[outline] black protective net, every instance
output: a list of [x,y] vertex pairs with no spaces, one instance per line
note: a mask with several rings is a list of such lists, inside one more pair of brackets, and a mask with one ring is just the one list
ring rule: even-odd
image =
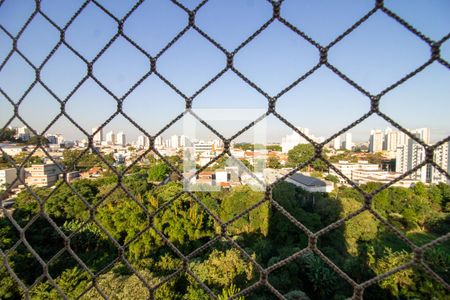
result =
[[[353,299],[361,299],[365,290],[395,273],[413,267],[428,275],[450,292],[450,284],[425,262],[423,253],[450,239],[450,232],[420,246],[409,240],[404,233],[384,219],[373,207],[372,199],[381,192],[426,165],[431,165],[449,179],[449,174],[433,160],[435,149],[450,141],[448,137],[431,146],[426,144],[380,110],[379,104],[385,94],[395,89],[434,63],[438,63],[448,69],[450,65],[440,54],[441,46],[449,39],[450,34],[437,41],[429,38],[384,5],[383,1],[375,1],[372,8],[355,23],[327,45],[322,45],[283,17],[283,1],[267,0],[273,8],[273,14],[265,23],[232,51],[228,50],[199,27],[196,22],[196,15],[209,0],[202,1],[192,10],[175,0],[170,3],[185,13],[186,26],[154,56],[150,54],[124,32],[124,25],[130,17],[139,10],[144,0],[139,1],[120,19],[95,0],[84,2],[64,26],[60,26],[41,9],[41,0],[36,0],[35,9],[23,24],[17,34],[12,34],[0,24],[0,30],[9,37],[11,49],[0,65],[0,74],[14,54],[20,56],[35,73],[34,81],[26,89],[19,99],[14,99],[0,87],[0,92],[13,108],[10,120],[1,126],[6,129],[14,120],[24,123],[35,136],[43,136],[61,118],[65,118],[89,139],[88,147],[74,160],[74,164],[84,155],[94,153],[115,175],[117,179],[112,188],[96,203],[89,202],[65,177],[71,168],[58,165],[65,176],[53,190],[63,187],[69,189],[87,209],[86,220],[80,228],[70,234],[61,229],[46,212],[46,201],[53,195],[39,195],[21,179],[17,179],[35,199],[40,211],[24,224],[19,224],[7,209],[3,207],[3,214],[15,227],[19,237],[12,247],[0,250],[2,264],[7,273],[19,287],[25,298],[30,298],[30,291],[40,282],[46,280],[57,292],[57,297],[69,298],[52,276],[50,269],[53,262],[64,255],[77,262],[89,276],[91,283],[78,297],[80,298],[95,289],[100,297],[107,299],[109,294],[99,286],[99,276],[120,262],[141,281],[148,290],[148,298],[158,298],[158,290],[167,282],[183,273],[187,274],[213,299],[220,298],[197,275],[190,267],[192,259],[220,239],[225,241],[240,252],[253,267],[259,278],[249,286],[235,294],[231,298],[251,295],[255,289],[264,288],[277,298],[286,299],[271,282],[270,275],[300,257],[312,252],[353,288]],[[232,156],[231,143],[261,120],[272,115],[310,142],[316,148],[314,157],[265,187],[264,197],[227,222],[222,221],[194,192],[183,191],[155,211],[150,212],[145,205],[130,192],[124,182],[127,173],[141,158],[150,153],[155,153],[182,179],[184,174],[155,148],[155,139],[187,114],[193,116],[222,140],[224,151],[207,164],[197,170],[197,175],[223,156]],[[377,94],[372,94],[328,61],[328,55],[338,44],[377,12],[385,15],[394,20],[429,47],[431,56],[418,67]],[[323,154],[324,145],[376,114],[425,148],[426,159],[413,169],[394,180],[368,193],[334,167]],[[354,122],[341,129],[321,143],[317,143],[277,112],[277,100],[291,90],[320,69],[329,69],[370,101],[370,110]],[[343,177],[364,199],[362,207],[345,217],[315,232],[293,217],[289,211],[272,198],[272,190],[277,184],[315,160],[320,160]],[[369,213],[409,247],[412,254],[408,262],[395,267],[388,272],[363,282],[356,282],[318,248],[319,239],[364,212]],[[271,95],[236,68],[233,62],[236,55],[273,23],[279,23],[313,46],[319,54],[320,58],[313,67],[275,95]],[[94,146],[94,135],[87,131],[66,112],[66,105],[87,80],[92,80],[117,103],[116,111],[97,130],[102,129],[118,116],[125,118],[149,139],[149,147],[131,165],[120,171]],[[230,138],[226,138],[212,126],[192,111],[193,101],[227,72],[232,72],[267,100],[267,112],[243,128]],[[308,246],[266,267],[261,264],[229,235],[229,227],[239,219],[264,204],[270,204],[273,210],[280,213],[308,238]],[[158,60],[189,31],[195,31],[223,54],[227,65],[199,89],[190,95],[184,93],[158,70]],[[180,251],[154,224],[154,217],[181,197],[187,197],[207,213],[222,229],[212,240],[187,254]],[[156,76],[181,97],[185,100],[185,110],[154,135],[150,133],[123,110],[123,103],[127,101],[127,97],[150,76]],[[96,63],[119,37],[124,39],[149,61],[150,68],[121,97],[112,92],[93,71]],[[118,26],[116,32],[92,60],[87,59],[65,39],[65,33],[89,5],[95,5]],[[181,262],[177,270],[158,282],[150,280],[130,263],[126,254],[131,244],[145,235],[150,231],[178,256]],[[112,194],[119,192],[141,208],[147,225],[125,244],[120,244],[96,218],[97,209]],[[66,97],[61,98],[41,78],[41,71],[47,63],[51,62],[55,53],[63,45],[86,65],[86,73]],[[87,224],[94,224],[111,240],[117,256],[99,271],[94,273],[77,253],[74,240]],[[36,17],[41,17],[60,34],[59,40],[39,66],[34,64],[17,45],[21,37]],[[42,86],[54,99],[59,111],[56,117],[51,120],[43,131],[38,132],[21,116],[20,109],[24,100],[36,85]],[[55,231],[53,239],[59,239],[65,244],[59,253],[43,254],[36,251],[27,234],[36,222],[47,222]],[[39,275],[34,284],[27,286],[15,272],[10,260],[21,246],[37,261]],[[36,151],[42,151],[48,159],[53,160],[46,147],[38,143],[33,151],[21,162],[17,162],[0,148],[4,156],[19,172]],[[5,2],[0,1],[0,10]]]

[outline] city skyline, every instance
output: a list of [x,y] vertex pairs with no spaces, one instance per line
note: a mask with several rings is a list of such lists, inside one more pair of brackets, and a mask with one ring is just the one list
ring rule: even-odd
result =
[[[425,44],[381,13],[377,13],[364,24],[330,50],[329,57],[330,62],[370,92],[376,94],[425,62],[429,57],[430,51]],[[356,120],[370,109],[369,99],[327,69],[323,67],[279,98],[276,107],[278,112],[295,126],[309,128],[314,135],[327,137]],[[259,36],[236,54],[234,66],[270,95],[276,94],[310,69],[320,59],[316,50],[305,41],[275,21]],[[450,121],[443,112],[449,110],[450,78],[444,67],[435,62],[420,73],[381,98],[380,110],[406,128],[429,127],[433,133],[431,140],[435,142],[450,135]],[[157,69],[188,97],[222,69],[226,60],[220,52],[190,29],[178,42],[158,59]],[[218,0],[215,5],[206,4],[195,19],[199,27],[215,38],[231,51],[270,17],[272,7],[264,1],[237,1],[228,6]],[[286,1],[282,13],[287,20],[305,29],[308,34],[324,46],[373,6],[371,1],[346,1],[324,7],[315,3],[304,4],[294,1]],[[146,79],[123,102],[124,112],[151,134],[155,134],[185,109],[185,100],[153,74]],[[184,12],[168,1],[155,1],[142,4],[140,10],[149,13],[160,8],[168,12],[163,17],[153,13],[151,18],[144,18],[142,14],[135,14],[126,22],[123,30],[152,54],[157,53],[184,25]],[[94,75],[108,88],[120,98],[149,68],[149,61],[120,37],[93,66]],[[267,108],[267,100],[229,70],[193,100],[193,108]],[[115,31],[114,22],[94,5],[90,4],[66,31],[66,41],[90,60]],[[109,118],[115,111],[117,102],[89,78],[67,102],[66,112],[88,132]],[[446,15],[450,5],[447,1],[436,1],[436,5],[426,5],[418,1],[400,2],[386,1],[386,5],[418,26],[424,33],[437,40],[447,33],[444,29],[450,27],[450,22]],[[83,63],[63,45],[42,69],[41,78],[59,97],[64,98],[87,71]],[[39,84],[32,89],[19,108],[19,114],[35,129],[42,131],[59,111],[59,104]],[[59,34],[39,15],[18,41],[18,47],[35,64],[39,64],[49,47],[58,41]],[[0,86],[13,101],[17,101],[34,78],[34,72],[17,53],[13,55],[0,74]],[[34,1],[8,1],[1,7],[0,24],[13,34],[34,5]],[[63,6],[56,1],[42,1],[42,9],[61,26],[78,7],[76,2]],[[351,130],[355,142],[362,141],[370,129],[392,126],[376,115]],[[268,141],[279,141],[292,130],[272,116],[268,117]],[[59,132],[73,139],[83,139],[83,134],[63,116],[48,132]],[[133,140],[141,134],[121,115],[105,127],[105,132],[120,128]],[[13,113],[13,107],[0,94],[0,127],[4,127]],[[114,13],[121,17],[129,8],[128,2],[99,1]],[[0,33],[0,58],[4,58],[9,50],[9,41],[6,35]],[[181,134],[181,120],[166,131],[168,135]],[[441,55],[445,58],[449,57],[450,49],[448,41],[441,49]],[[313,15],[319,12],[329,22],[317,22]],[[20,12],[16,18],[6,18],[8,11]],[[93,28],[82,25],[90,20],[95,20]],[[228,130],[226,125],[217,124],[219,132]],[[235,129],[224,135],[230,136],[239,130]],[[10,125],[22,126],[16,119]],[[233,13],[233,23],[226,20]],[[433,23],[427,22],[429,16],[433,16]],[[277,52],[277,60],[269,59]],[[37,107],[43,113],[35,114]],[[168,26],[151,26],[160,23]],[[201,64],[205,59],[211,64]],[[152,107],[148,111],[141,107]]]

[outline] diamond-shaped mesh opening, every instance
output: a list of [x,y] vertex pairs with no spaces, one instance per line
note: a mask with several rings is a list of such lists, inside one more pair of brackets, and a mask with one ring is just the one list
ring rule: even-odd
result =
[[[236,66],[242,73],[246,75],[257,84],[261,86],[267,92],[272,95],[276,94],[312,68],[318,63],[319,55],[317,49],[305,40],[300,38],[285,26],[277,21],[271,24],[236,55],[235,62]],[[275,74],[270,80],[262,76],[266,71]],[[281,56],[276,61],[271,58],[274,52]],[[294,57],[287,55],[291,50],[299,54]],[[260,52],[259,49],[265,49]]]
[[[179,90],[188,95],[192,94],[200,88],[224,68],[226,61],[221,52],[206,40],[196,31],[190,30],[179,38],[177,42],[165,52],[158,60],[157,68],[159,73],[175,84]],[[201,63],[203,59],[202,52],[206,52],[210,60],[210,64],[205,64]],[[198,51],[187,51],[185,50],[193,46]],[[176,63],[178,71],[174,72],[173,67]],[[189,77],[189,80],[184,80]]]
[[[15,3],[17,1],[9,0],[2,4],[1,20],[2,19],[1,25],[8,30],[11,34],[16,35],[23,29],[24,25],[31,16],[34,10],[35,3],[32,1],[24,1],[20,3]],[[14,12],[16,18],[7,18],[7,16]]]
[[[392,84],[427,61],[429,57],[429,51],[428,46],[406,29],[388,16],[381,12],[377,12],[370,18],[333,48],[330,52],[330,62],[348,76],[352,78],[359,84],[367,88],[369,91],[378,92]],[[348,49],[354,47],[361,49],[356,56],[348,57],[344,54]],[[384,29],[375,24],[383,24]],[[402,41],[400,46],[398,43],[399,38]],[[382,68],[378,68],[379,65],[386,66]],[[376,30],[371,26],[377,26]],[[350,60],[353,64],[348,64]]]
[[37,66],[41,65],[44,60],[51,51],[56,45],[59,41],[59,32],[49,23],[40,15],[36,15],[33,19],[29,24],[27,28],[23,33],[18,41],[18,45],[17,46],[19,51],[28,58],[33,65]]
[[[124,29],[125,33],[129,37],[145,51],[151,55],[156,55],[165,48],[167,44],[180,32],[184,29],[187,24],[184,19],[185,17],[185,12],[172,3],[167,1],[156,0],[158,1],[153,1],[143,2],[135,12],[131,14],[126,23]],[[164,28],[164,34],[160,30],[162,25]],[[163,10],[164,14],[158,13]]]
[[[415,127],[427,127],[427,121],[431,119],[437,120],[434,126],[430,126],[431,135],[429,143],[434,143],[443,139],[450,135],[450,123],[439,109],[447,99],[446,96],[450,93],[449,88],[446,83],[450,80],[450,76],[447,69],[438,63],[435,62],[410,80],[385,95],[380,103],[380,110],[405,128],[413,129]],[[415,114],[417,122],[415,124],[407,117]],[[431,82],[430,78],[437,78]],[[427,98],[427,103],[422,100]]]
[[[68,95],[84,77],[87,72],[84,62],[79,58],[65,45],[61,45],[56,51],[50,60],[46,63],[41,72],[41,80],[47,87],[61,99],[65,99]],[[69,65],[71,66],[71,72],[67,72],[64,66]]]
[[[117,96],[121,96],[126,92],[150,70],[150,64],[147,58],[137,50],[127,41],[123,38],[117,38],[114,42],[102,55],[96,62],[94,66],[94,75],[111,91]],[[120,61],[114,59],[117,57],[125,57],[128,59]],[[115,61],[114,64],[110,62]]]
[[[123,111],[128,117],[141,126],[144,130],[153,135],[163,128],[185,110],[185,101],[175,92],[160,79],[154,75],[152,75],[139,84],[139,86],[130,94],[126,98],[123,103]],[[141,109],[148,106],[152,106],[152,110],[149,111]],[[178,133],[182,132],[176,126]]]
[[[370,102],[365,96],[361,94],[328,69],[322,68],[312,74],[297,85],[287,92],[277,100],[277,112],[295,126],[298,127],[310,128],[310,134],[318,141],[326,139],[330,136],[329,132],[336,132],[330,128],[345,128],[360,118],[370,110]],[[317,114],[327,120],[333,120],[333,122],[321,122],[321,124],[315,124]],[[326,89],[320,88],[327,85]],[[302,109],[302,107],[308,107],[308,109]],[[314,99],[313,103],[309,99]],[[351,133],[352,129],[347,132]]]
[[[271,18],[271,8],[270,3],[264,2],[249,2],[235,1],[228,3],[225,1],[214,1],[206,4],[199,12],[196,22],[199,28],[225,47],[226,49],[231,51],[236,48],[261,26]],[[247,22],[248,17],[255,18],[251,23]],[[209,22],[210,17],[214,19],[214,23]]]
[[[91,60],[107,45],[109,41],[115,34],[116,28],[114,20],[93,3],[88,3],[70,24],[65,34],[67,42],[81,55],[86,59]],[[97,24],[94,26],[90,26],[93,24]]]
[[21,281],[25,286],[29,287],[39,280],[43,272],[42,266],[37,259],[22,242],[12,250],[5,254],[5,258],[9,266],[12,267],[16,275],[17,279]]
[[[327,4],[290,1],[138,1],[134,2],[78,1],[62,5],[54,1],[20,1],[0,0],[0,171],[0,298],[159,299],[358,299],[392,299],[397,298],[446,299],[449,289],[449,133],[445,97],[448,91],[445,81],[449,67],[447,4],[402,4],[384,1]],[[268,125],[267,141],[247,141],[262,123]],[[197,132],[188,137],[182,128],[188,118],[195,120]],[[255,109],[238,121],[238,108]],[[215,118],[205,109],[216,109],[221,118]],[[284,135],[282,144],[273,144]]]
[[20,55],[14,52],[8,59],[3,61],[2,67],[0,70],[0,86],[3,92],[2,91],[3,96],[8,97],[12,101],[17,103],[28,89],[34,81],[34,71]]

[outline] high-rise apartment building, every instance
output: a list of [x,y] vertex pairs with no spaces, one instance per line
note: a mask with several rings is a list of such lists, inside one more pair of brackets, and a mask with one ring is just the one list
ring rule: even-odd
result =
[[396,170],[394,170],[398,173],[404,173],[408,171],[408,145],[400,145],[402,146],[398,146],[396,150]]
[[155,144],[155,146],[162,146],[163,144],[163,139],[161,135],[160,135],[156,137],[154,142]]
[[138,136],[137,142],[136,146],[142,149],[149,147],[150,144],[149,139],[147,136],[141,135],[142,136]]
[[420,139],[426,144],[430,144],[430,129],[428,128],[420,128],[412,131],[412,132],[416,137]]
[[[438,165],[444,170],[448,173],[450,172],[450,161],[448,157],[450,150],[450,142],[448,142],[441,145],[434,150],[434,162]],[[436,184],[441,182],[450,184],[450,182],[445,175],[437,170],[438,169],[433,168],[431,174],[431,183],[435,183]]]
[[32,134],[28,127],[24,126],[22,127],[18,127],[16,130],[16,138],[21,140],[22,141],[28,141],[30,138]]
[[[288,152],[297,145],[300,144],[305,144],[309,143],[305,138],[295,131],[293,131],[292,134],[286,136],[282,138],[282,142],[281,144],[283,153],[287,153]],[[299,131],[305,135],[309,137],[309,129],[307,128],[298,128]]]
[[180,136],[176,135],[174,135],[170,137],[170,148],[177,149],[180,147]]
[[346,133],[345,136],[344,148],[347,150],[351,150],[352,148],[353,143],[352,140],[352,134],[350,133]]
[[[397,147],[396,158],[396,172],[404,173],[411,170],[415,168],[425,160],[426,153],[424,147],[416,141],[412,139],[409,139],[407,145],[401,145]],[[411,179],[420,181],[425,183],[432,181],[430,169],[427,165],[418,169],[412,173],[409,177]],[[413,131],[414,135],[425,142],[429,142],[430,133],[429,129],[425,128],[421,128]]]
[[370,134],[369,147],[369,152],[374,153],[379,152],[383,150],[383,139],[384,135],[382,131],[378,129],[374,130],[371,130]]
[[340,136],[337,136],[333,141],[333,147],[335,150],[339,150],[341,147],[341,141]]
[[186,147],[190,146],[190,142],[188,137],[184,135],[181,135],[179,141],[180,139],[180,147]]
[[103,140],[103,129],[98,130],[99,128],[100,127],[96,127],[92,128],[92,134],[94,134],[93,138],[93,142],[96,144],[101,144],[101,143]]
[[114,132],[113,131],[109,131],[106,135],[106,140],[107,144],[111,145],[115,145],[116,143],[116,136]]
[[390,151],[396,151],[397,147],[398,145],[399,147],[398,138],[398,131],[394,131],[390,128],[387,128],[385,131],[384,141],[383,150]]
[[124,146],[126,145],[126,136],[124,132],[122,131],[121,131],[117,133],[116,138],[116,144],[123,147]]

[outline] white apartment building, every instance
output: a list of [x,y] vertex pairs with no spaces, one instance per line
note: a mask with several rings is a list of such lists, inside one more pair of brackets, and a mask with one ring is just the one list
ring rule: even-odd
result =
[[178,149],[180,146],[180,136],[176,135],[174,135],[170,137],[170,148],[174,149]]
[[141,149],[148,148],[150,144],[148,136],[140,135],[137,140],[136,146]]
[[394,131],[390,128],[385,129],[384,145],[383,149],[387,151],[396,151],[396,150],[399,145],[398,141],[398,137],[399,131]]
[[341,140],[340,136],[337,136],[333,141],[332,147],[336,150],[342,149],[341,148]]
[[404,173],[408,171],[408,145],[400,145],[402,146],[398,146],[396,150],[396,167],[395,171],[398,173]]
[[[0,170],[0,189],[5,188],[10,185],[14,183],[14,184],[13,188],[22,183],[18,180],[16,180],[17,176],[17,170],[14,168],[10,168],[6,169]],[[19,178],[23,180],[24,178],[24,172],[22,168],[19,174]]]
[[109,145],[115,145],[116,143],[116,136],[114,132],[113,131],[109,131],[106,135],[106,143]]
[[180,139],[180,147],[189,147],[191,143],[190,142],[189,138],[187,136],[183,135],[181,135],[179,141]]
[[162,146],[163,144],[163,140],[162,136],[157,136],[155,139],[154,144],[155,142],[155,146]]
[[[402,174],[398,173],[389,172],[382,170],[363,170],[352,170],[352,181],[359,185],[364,184],[371,182],[376,182],[386,184],[394,180]],[[410,187],[417,183],[417,180],[409,179],[403,179],[394,183],[392,186],[403,187],[409,188]]]
[[57,182],[58,176],[61,172],[58,166],[53,163],[45,164],[33,165],[29,168],[25,168],[25,181],[28,185],[32,185],[42,187],[47,187],[51,186]]
[[[447,142],[438,147],[434,150],[434,161],[437,164],[448,173],[450,172],[450,160],[448,159],[448,155],[450,151],[450,142]],[[431,174],[431,183],[435,183],[436,184],[441,182],[444,183],[450,184],[450,180],[448,180],[446,176],[437,170],[438,169],[433,168]]]
[[369,152],[373,153],[380,152],[383,150],[383,141],[384,135],[382,131],[378,129],[374,130],[371,130],[370,134],[369,147]]
[[30,138],[32,134],[28,127],[24,126],[22,127],[18,127],[16,132],[16,136],[15,137],[23,141],[28,141]]
[[[399,146],[407,145],[409,138],[409,136],[404,133],[403,132],[398,130],[394,130],[389,127],[385,129],[383,139],[382,150],[384,150],[388,152],[393,156]],[[376,131],[379,135],[379,130],[373,130]],[[377,137],[378,141],[380,138],[378,135]]]
[[93,138],[93,142],[96,144],[101,144],[101,143],[103,140],[103,129],[100,129],[97,133],[97,130],[100,128],[98,127],[94,127],[96,128],[92,128],[92,134],[94,134]]
[[352,150],[353,143],[352,140],[352,134],[350,133],[346,133],[345,136],[344,148],[347,150]]
[[126,136],[124,132],[122,131],[121,131],[117,133],[116,138],[116,144],[123,147],[124,146],[126,145]]
[[[358,170],[375,171],[380,170],[379,165],[375,164],[371,164],[366,161],[358,161],[357,163],[353,163],[346,161],[340,161],[336,163],[331,164],[337,169],[346,177],[352,180],[353,180],[353,175],[354,171]],[[340,182],[342,183],[346,183],[346,180],[342,177],[335,171],[332,169],[330,169],[330,174],[334,175],[338,177]]]
[[[283,154],[284,153],[287,153],[297,145],[300,144],[305,144],[309,143],[305,138],[295,131],[293,131],[290,135],[286,135],[284,138],[283,136],[281,144]],[[305,135],[309,137],[310,137],[309,130],[308,128],[298,128],[299,131]]]
[[[409,139],[408,143],[409,144],[397,147],[396,158],[396,172],[400,173],[404,173],[416,167],[420,164],[425,160],[425,148],[415,141],[411,139]],[[409,178],[422,182],[429,182],[429,174],[427,177],[427,167],[425,166],[413,172]]]
[[413,134],[420,139],[426,144],[430,144],[430,129],[428,128],[420,128],[412,131]]

